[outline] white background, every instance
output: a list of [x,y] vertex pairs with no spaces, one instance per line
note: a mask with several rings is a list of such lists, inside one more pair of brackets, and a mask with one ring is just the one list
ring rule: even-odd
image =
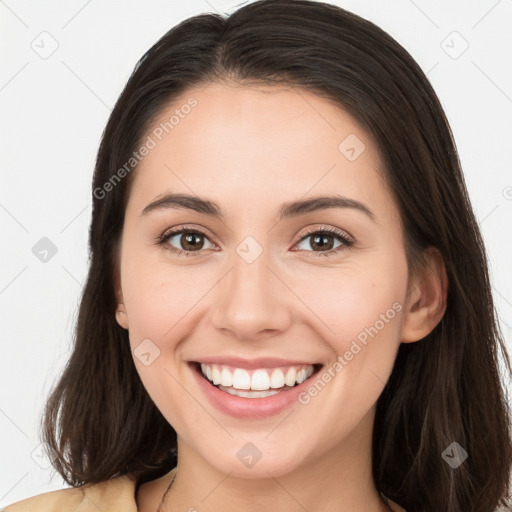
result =
[[[31,2],[0,0],[0,43],[2,50],[0,72],[0,231],[1,235],[0,272],[1,350],[0,395],[0,507],[40,493],[67,486],[40,456],[38,425],[44,401],[69,355],[80,290],[87,271],[87,241],[91,210],[91,180],[98,143],[109,113],[138,59],[163,34],[182,19],[204,12],[230,13],[242,2],[217,0],[152,0],[143,2],[86,0]],[[512,58],[512,0],[413,0],[340,0],[335,3],[377,23],[406,48],[426,72],[440,98],[454,132],[471,197],[488,249],[496,304],[507,343],[511,348],[512,302],[511,242],[512,196]],[[44,264],[31,251],[41,237],[48,237],[58,248],[56,255]],[[52,44],[59,47],[51,56],[36,54],[52,49]]]

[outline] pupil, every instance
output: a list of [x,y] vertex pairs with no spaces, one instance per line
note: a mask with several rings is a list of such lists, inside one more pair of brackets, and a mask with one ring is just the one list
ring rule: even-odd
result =
[[318,235],[314,237],[313,238],[313,247],[314,245],[318,245],[321,247],[319,248],[324,248],[331,249],[333,246],[333,242],[329,243],[328,244],[328,240],[333,238],[332,236],[326,235]]
[[194,234],[190,234],[185,236],[185,242],[184,246],[185,250],[189,250],[191,249],[198,248],[194,245],[194,240],[197,245],[197,239],[199,239],[199,235]]

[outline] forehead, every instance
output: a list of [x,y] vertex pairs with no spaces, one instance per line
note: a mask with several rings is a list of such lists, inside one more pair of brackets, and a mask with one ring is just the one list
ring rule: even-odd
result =
[[141,202],[151,200],[162,193],[172,191],[211,197],[218,195],[239,200],[238,205],[246,208],[257,207],[260,200],[282,202],[287,198],[296,199],[312,194],[336,192],[356,198],[373,195],[372,203],[389,200],[384,181],[378,152],[371,138],[350,114],[328,100],[301,89],[277,86],[245,86],[227,83],[211,83],[205,86],[190,88],[161,111],[143,140],[151,140],[151,150],[140,162],[135,173],[131,201]]

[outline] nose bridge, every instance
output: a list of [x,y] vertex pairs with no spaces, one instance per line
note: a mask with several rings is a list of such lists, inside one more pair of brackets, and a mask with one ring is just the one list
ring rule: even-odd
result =
[[249,237],[238,245],[235,252],[232,257],[232,270],[229,277],[230,285],[230,290],[236,295],[239,302],[260,300],[266,298],[270,293],[270,289],[272,285],[269,278],[272,275],[269,269],[270,261],[270,251],[265,249],[251,237]]
[[262,331],[277,331],[286,329],[290,315],[284,294],[283,285],[270,269],[272,265],[271,258],[271,251],[266,249],[253,237],[246,237],[234,250],[229,263],[230,270],[219,290],[219,295],[215,303],[215,313],[212,318],[216,328],[229,330],[236,334],[239,338],[248,339],[258,338]]

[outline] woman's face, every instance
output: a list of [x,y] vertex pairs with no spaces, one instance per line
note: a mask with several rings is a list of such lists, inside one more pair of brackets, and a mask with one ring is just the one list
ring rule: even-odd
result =
[[[277,476],[314,462],[318,457],[361,457],[361,450],[369,450],[375,405],[390,374],[403,333],[408,272],[399,214],[384,180],[376,146],[350,115],[323,99],[308,92],[274,87],[251,87],[214,83],[190,90],[165,110],[146,137],[127,206],[120,250],[119,300],[123,301],[116,319],[128,331],[136,369],[152,400],[179,435],[179,449],[225,473],[242,476]],[[210,379],[221,379],[221,389],[201,375],[200,362]],[[190,196],[179,204],[170,194]],[[253,397],[235,396],[233,386]],[[288,387],[308,376],[312,369],[316,372],[299,385]],[[169,231],[186,231],[164,239]]]

